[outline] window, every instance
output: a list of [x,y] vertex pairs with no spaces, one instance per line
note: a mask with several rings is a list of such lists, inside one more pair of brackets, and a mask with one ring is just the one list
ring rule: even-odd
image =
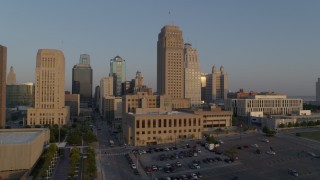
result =
[[140,121],[138,119],[136,123],[136,128],[140,128]]
[[158,127],[161,127],[161,119],[159,119],[158,122]]
[[175,118],[174,121],[174,127],[176,127],[177,123]]
[[142,134],[145,134],[145,131],[142,131]]
[[189,126],[191,126],[191,119],[189,119],[188,122],[189,122]]
[[184,126],[186,126],[186,119],[184,119]]
[[167,121],[168,120],[164,119],[164,127],[167,127]]
[[142,120],[142,128],[145,128],[145,120]]
[[136,134],[139,135],[140,133],[141,132],[137,131]]
[[154,118],[153,123],[153,128],[156,128],[156,120]]
[[169,127],[172,127],[172,121],[173,120],[169,119]]

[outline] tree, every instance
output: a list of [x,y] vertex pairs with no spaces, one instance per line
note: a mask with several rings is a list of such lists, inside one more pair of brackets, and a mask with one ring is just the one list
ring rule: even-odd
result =
[[218,144],[218,141],[212,136],[208,136],[206,139],[207,142],[211,144]]
[[289,129],[290,128],[293,126],[292,122],[289,122],[288,125]]
[[307,126],[307,122],[305,121],[303,121],[303,123],[302,121],[300,125],[303,126]]
[[315,125],[314,121],[308,121],[308,126],[315,126]]
[[278,128],[284,128],[286,126],[282,123],[278,125]]
[[293,125],[296,127],[300,127],[300,123],[297,122]]
[[320,120],[317,120],[315,124],[318,125],[320,125]]
[[270,130],[267,126],[264,126],[262,131],[267,134]]

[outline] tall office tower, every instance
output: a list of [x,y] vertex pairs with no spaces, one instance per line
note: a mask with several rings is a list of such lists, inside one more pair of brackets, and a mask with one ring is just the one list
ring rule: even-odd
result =
[[203,73],[202,71],[201,76],[201,101],[204,102],[206,101],[206,83],[207,73]]
[[184,98],[184,47],[182,33],[178,26],[168,25],[162,28],[158,36],[157,49],[157,91],[160,95],[163,94],[169,95],[173,98]]
[[126,80],[126,64],[125,60],[120,57],[121,56],[116,56],[116,57],[110,60],[110,75],[108,76],[113,76],[113,92],[114,96],[122,96],[122,82],[123,84]]
[[90,56],[87,54],[82,54],[81,53],[80,58],[79,64],[85,64],[90,65]]
[[37,55],[36,61],[35,80],[35,108],[29,108],[27,114],[27,125],[40,125],[49,124],[51,125],[56,124],[60,125],[62,124],[66,124],[69,119],[69,108],[65,106],[65,66],[65,60],[63,52],[59,50],[47,49],[39,49]]
[[0,45],[0,128],[5,128],[6,120],[6,73],[7,55],[7,48],[4,46]]
[[318,81],[316,83],[316,100],[319,105],[320,105],[320,78],[318,78]]
[[7,85],[11,85],[16,84],[16,75],[14,71],[12,66],[11,65],[10,70],[7,77]]
[[207,103],[210,103],[215,102],[219,103],[223,102],[223,100],[227,99],[227,95],[229,90],[228,87],[228,77],[224,70],[224,67],[222,66],[221,65],[220,70],[217,69],[215,65],[212,68],[212,73],[208,75],[207,74],[206,87],[206,93]]
[[191,44],[187,43],[186,43],[184,47],[184,55],[185,59],[184,64],[185,67],[184,72],[185,73],[184,78],[185,76],[184,83],[184,90],[185,98],[190,98],[192,107],[200,106],[201,104],[201,74],[199,65],[198,54],[197,49],[193,48]]
[[108,76],[110,77],[103,77],[100,81],[100,96],[99,111],[101,114],[103,111],[102,112],[103,108],[103,99],[110,96],[114,96],[113,92],[114,88],[113,89],[114,82],[112,81],[114,81],[112,76]]
[[72,70],[72,94],[80,94],[80,103],[82,108],[92,107],[92,82],[93,74],[92,69],[90,65],[90,56],[86,54],[81,54],[80,57],[79,64],[75,65]]
[[96,108],[99,107],[100,95],[100,87],[98,84],[95,88],[95,92],[94,97],[95,106]]

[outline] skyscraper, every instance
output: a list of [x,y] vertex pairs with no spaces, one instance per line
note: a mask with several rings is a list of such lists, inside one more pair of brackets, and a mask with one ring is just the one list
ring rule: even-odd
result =
[[75,65],[72,70],[72,94],[80,94],[80,102],[82,107],[91,107],[92,105],[92,82],[93,74],[92,69],[90,65],[90,56],[86,54],[81,54],[80,57],[79,64]]
[[192,48],[192,44],[186,43],[184,47],[184,55],[185,59],[184,66],[185,64],[184,74],[185,72],[184,78],[185,76],[184,82],[185,86],[184,88],[185,98],[190,98],[191,102],[191,106],[200,106],[201,104],[201,74],[199,66],[198,54],[197,49],[193,48]]
[[113,77],[113,92],[114,96],[122,96],[122,82],[123,84],[126,80],[126,63],[124,59],[121,58],[123,57],[117,56],[116,57],[110,60],[110,75],[108,75]]
[[316,83],[316,100],[319,105],[320,105],[320,78],[318,78],[318,81]]
[[0,128],[5,128],[6,120],[6,73],[7,55],[7,48],[4,46],[0,45]]
[[212,73],[207,75],[206,86],[206,101],[207,103],[218,102],[223,102],[223,100],[227,99],[227,95],[229,90],[228,87],[228,77],[224,70],[224,67],[222,66],[221,65],[220,70],[217,69],[215,65],[212,68]]
[[113,85],[114,85],[113,78],[114,77],[110,76],[108,77],[103,77],[100,81],[100,94],[99,98],[100,96],[99,109],[100,113],[102,113],[103,107],[103,99],[109,96],[114,96],[113,91],[114,90]]
[[7,77],[7,83],[5,84],[10,85],[16,84],[16,75],[14,71],[12,66],[11,65],[10,70]]
[[65,106],[65,87],[64,89],[65,81],[65,60],[63,52],[59,50],[47,49],[39,49],[37,55],[36,63],[35,84],[35,108],[29,108],[27,114],[27,124],[30,125],[59,124],[66,124],[69,119],[69,108]]
[[168,25],[162,28],[158,36],[157,49],[157,92],[160,94],[164,94],[169,95],[173,98],[184,98],[184,47],[182,33],[178,26]]

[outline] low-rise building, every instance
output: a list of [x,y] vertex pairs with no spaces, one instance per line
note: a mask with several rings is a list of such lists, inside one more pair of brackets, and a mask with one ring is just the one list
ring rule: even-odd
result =
[[0,179],[7,178],[2,175],[4,174],[7,176],[16,172],[14,171],[28,170],[32,168],[37,161],[41,155],[43,151],[45,146],[49,143],[50,137],[50,129],[29,128],[27,129],[0,129],[0,138],[1,142],[0,145]]
[[171,111],[173,112],[161,113],[152,113],[140,114],[126,113],[123,122],[123,134],[125,142],[130,145],[139,146],[143,146],[152,144],[173,143],[179,141],[183,139],[201,139],[202,135],[202,126],[201,115],[183,112]]
[[262,112],[266,115],[287,115],[292,114],[303,109],[303,101],[304,100],[296,98],[298,99],[287,98],[287,96],[282,94],[276,93],[259,93],[259,94],[245,98],[246,99],[228,99],[226,102],[225,108],[228,110],[232,110],[234,115],[239,116],[247,117],[249,116],[251,112]]

